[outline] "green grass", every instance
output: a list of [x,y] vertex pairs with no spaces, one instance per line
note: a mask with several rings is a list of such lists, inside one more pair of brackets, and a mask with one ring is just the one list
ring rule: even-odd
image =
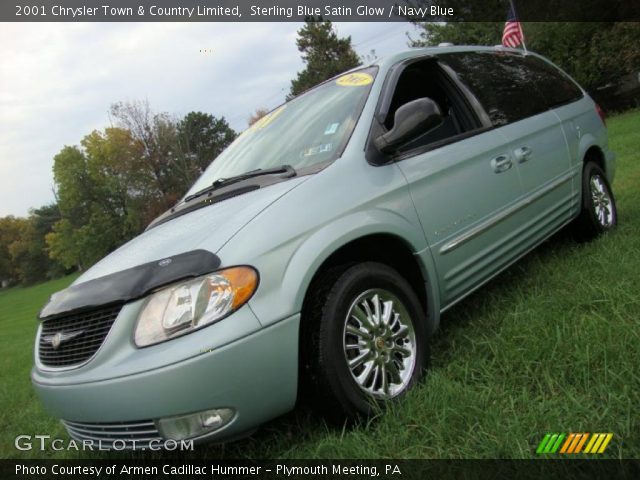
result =
[[[35,334],[37,329],[36,315],[52,293],[66,287],[77,275],[67,277],[27,288],[14,288],[7,290],[0,290],[0,449],[0,458],[23,458],[14,448],[14,440],[17,435],[48,434],[59,437],[65,434],[64,430],[58,421],[48,416],[43,410],[31,386],[29,376],[33,361],[33,350]],[[29,457],[44,457],[47,455],[33,452]]]
[[[326,424],[303,407],[268,424],[248,439],[233,443],[199,447],[193,457],[226,458],[530,458],[535,456],[535,448],[546,432],[614,432],[614,437],[604,457],[640,458],[640,224],[640,156],[639,152],[640,112],[636,111],[609,119],[611,146],[618,155],[618,170],[614,187],[618,200],[620,227],[614,232],[589,244],[578,245],[561,233],[447,313],[442,317],[442,327],[432,342],[433,367],[425,381],[383,415],[359,426],[340,428]],[[18,288],[0,293],[0,315],[2,384],[0,457],[80,457],[77,452],[23,453],[13,450],[13,438],[20,433],[49,433],[53,436],[65,436],[59,424],[43,412],[29,384],[36,313],[51,293],[68,285],[71,277],[28,288]]]

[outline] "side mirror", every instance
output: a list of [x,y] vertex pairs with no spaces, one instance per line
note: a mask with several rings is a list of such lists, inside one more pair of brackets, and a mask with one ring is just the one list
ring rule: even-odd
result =
[[414,138],[420,134],[424,133],[440,124],[442,120],[441,112],[439,107],[432,99],[424,97],[414,100],[403,105],[396,110],[394,118],[394,125],[392,129],[374,139],[374,143],[377,149],[384,153],[390,153],[399,146]]

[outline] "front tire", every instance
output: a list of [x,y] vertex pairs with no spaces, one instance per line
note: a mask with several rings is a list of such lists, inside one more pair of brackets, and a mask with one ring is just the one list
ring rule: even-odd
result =
[[617,209],[614,196],[611,188],[606,178],[605,174],[599,166],[592,162],[587,162],[584,167],[583,171],[582,186],[582,206],[580,214],[576,220],[574,226],[574,231],[576,238],[580,241],[588,241],[614,228],[617,224]]
[[429,357],[425,315],[417,296],[407,281],[395,270],[383,264],[372,262],[366,262],[328,273],[313,287],[312,298],[304,312],[303,341],[307,347],[305,351],[306,369],[302,380],[307,386],[313,402],[332,417],[354,417],[372,414],[377,407],[401,396],[423,376]]

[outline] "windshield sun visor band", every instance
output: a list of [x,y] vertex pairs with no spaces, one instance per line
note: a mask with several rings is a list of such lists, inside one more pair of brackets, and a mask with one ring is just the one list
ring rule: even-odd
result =
[[94,308],[110,304],[123,303],[139,298],[157,288],[186,278],[195,277],[215,271],[221,264],[219,257],[213,253],[203,250],[195,250],[143,264],[138,266],[74,285],[52,295],[49,301],[40,312],[39,318],[43,319],[51,317]]

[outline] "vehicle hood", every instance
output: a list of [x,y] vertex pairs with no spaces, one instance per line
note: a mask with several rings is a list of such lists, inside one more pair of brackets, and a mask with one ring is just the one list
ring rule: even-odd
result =
[[298,177],[264,187],[196,210],[168,221],[144,232],[105,257],[89,269],[75,281],[74,285],[121,271],[139,265],[197,249],[202,249],[215,253],[241,229],[278,199],[310,177]]

